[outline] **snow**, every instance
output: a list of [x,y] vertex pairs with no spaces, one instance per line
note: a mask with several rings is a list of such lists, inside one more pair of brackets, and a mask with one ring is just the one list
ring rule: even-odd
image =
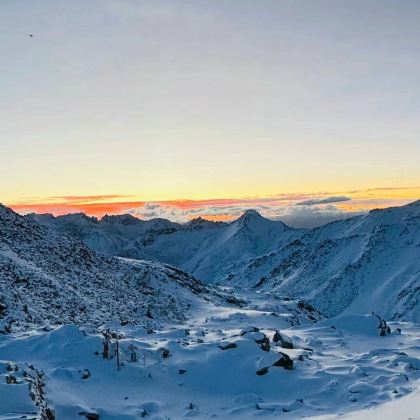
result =
[[94,249],[107,254],[139,259],[153,260],[177,266],[208,283],[231,286],[237,288],[276,289],[280,293],[308,300],[326,316],[336,316],[340,314],[362,314],[374,311],[389,319],[409,320],[420,322],[418,299],[420,292],[420,200],[405,206],[373,211],[369,214],[331,223],[311,230],[290,228],[282,223],[265,219],[255,211],[249,210],[238,219],[230,223],[215,223],[198,219],[185,225],[176,224],[162,219],[136,222],[130,216],[131,224],[124,223],[124,216],[120,216],[120,223],[108,223],[106,217],[100,221],[92,220],[88,226],[71,215],[54,218],[50,216],[30,216],[37,220],[62,232],[76,236]]
[[[0,205],[0,419],[34,418],[39,419],[176,419],[185,417],[246,419],[255,417],[380,419],[418,418],[420,387],[420,332],[418,300],[419,291],[420,205],[416,203],[405,207],[382,210],[308,231],[291,229],[281,223],[270,221],[250,210],[233,223],[215,223],[197,220],[183,226],[161,219],[146,223],[130,216],[110,217],[99,220],[80,214],[64,218],[20,216]],[[175,265],[213,279],[217,285],[204,283]],[[88,247],[89,240],[108,249],[107,256]],[[110,341],[110,360],[102,356],[105,335]],[[120,367],[115,355],[118,340]],[[141,259],[153,255],[155,262]]]
[[382,406],[372,409],[355,413],[344,417],[355,420],[383,420],[395,418],[403,419],[418,420],[420,419],[419,409],[420,405],[420,392],[405,398],[387,403]]
[[[387,411],[400,410],[407,394],[419,391],[420,327],[409,323],[390,323],[391,329],[401,328],[402,333],[379,336],[376,316],[340,317],[311,324],[291,325],[290,319],[284,316],[292,306],[286,302],[281,309],[283,316],[276,316],[266,311],[266,306],[235,308],[221,306],[213,307],[211,319],[202,316],[207,313],[206,308],[199,308],[191,313],[187,322],[146,333],[144,329],[129,325],[118,327],[118,332],[126,337],[119,341],[123,366],[117,371],[116,359],[106,360],[102,357],[102,336],[97,330],[71,325],[57,327],[50,331],[44,331],[40,328],[0,337],[0,375],[4,376],[6,363],[13,363],[23,371],[30,365],[45,373],[45,395],[48,406],[54,409],[58,419],[76,419],[80,412],[98,413],[101,419],[136,419],[147,413],[150,418],[233,418],[276,417],[298,418],[311,416],[350,415],[357,419],[382,404]],[[20,385],[4,385],[13,398],[0,400],[0,413],[34,411],[28,392],[18,391]],[[276,328],[291,337],[295,345],[295,349],[285,349],[277,346],[271,341]],[[292,371],[272,365],[282,357],[283,352],[294,361]],[[269,352],[262,350],[260,342],[264,336],[269,336],[271,347]],[[129,345],[136,345],[137,362],[130,362]],[[161,348],[169,349],[169,356],[164,358]],[[247,300],[259,302],[259,298],[248,295]],[[267,367],[267,373],[259,375],[255,372]],[[91,375],[83,380],[83,374],[87,369]],[[222,351],[227,343],[236,344]],[[268,295],[261,301],[270,299]]]
[[250,258],[269,251],[276,243],[285,241],[295,230],[286,226],[281,222],[265,219],[255,211],[249,210],[237,220],[231,223],[213,222],[196,219],[184,225],[180,225],[164,219],[154,219],[147,221],[138,220],[130,224],[122,223],[123,216],[113,216],[113,223],[109,222],[111,216],[106,216],[101,220],[85,217],[79,222],[79,216],[67,215],[54,218],[50,215],[31,215],[27,217],[81,240],[95,250],[106,254],[138,259],[152,260],[175,265],[203,280],[213,283],[227,276],[230,270],[234,270]]

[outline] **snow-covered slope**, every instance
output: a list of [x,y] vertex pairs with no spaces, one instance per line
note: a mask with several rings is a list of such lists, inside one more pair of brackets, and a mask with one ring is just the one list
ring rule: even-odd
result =
[[272,221],[262,217],[260,214],[252,210],[248,210],[238,219],[217,229],[217,231],[209,231],[210,235],[208,239],[203,242],[197,252],[187,261],[182,264],[183,269],[207,281],[211,281],[224,284],[224,280],[229,277],[230,273],[237,270],[248,260],[253,257],[267,252],[274,247],[278,246],[279,243],[286,242],[294,235],[295,230],[288,227],[279,221]]
[[47,214],[38,215],[33,213],[26,217],[82,241],[91,248],[102,254],[122,256],[126,257],[135,256],[141,259],[147,255],[134,255],[132,248],[139,247],[145,247],[147,244],[152,243],[155,236],[170,234],[182,227],[182,226],[164,219],[155,219],[148,221],[143,221],[130,215],[105,216],[100,220],[94,217],[89,217],[82,213],[76,213],[57,217]]
[[[116,358],[103,358],[103,335],[89,329],[81,329],[73,325],[61,326],[49,331],[39,329],[19,334],[0,336],[0,418],[15,419],[41,410],[53,412],[58,420],[88,419],[111,420],[159,419],[208,418],[230,419],[277,418],[294,419],[333,414],[365,413],[369,409],[388,402],[398,405],[394,410],[387,407],[388,419],[402,419],[398,406],[404,403],[406,395],[419,389],[420,372],[419,327],[411,324],[390,323],[391,333],[383,337],[378,334],[378,318],[371,316],[342,317],[311,324],[289,326],[288,317],[276,312],[267,312],[270,293],[255,301],[254,309],[217,307],[205,319],[192,315],[186,324],[156,329],[150,334],[143,328],[128,326],[119,327],[119,358],[122,366],[117,370]],[[275,339],[277,329],[290,338],[293,348],[283,348]],[[33,394],[35,401],[29,395],[38,388],[43,392]],[[110,343],[115,350],[116,342],[114,338]],[[417,414],[411,408],[406,414]],[[12,377],[17,383],[10,383]]]
[[[409,319],[420,321],[420,308],[418,304],[418,296],[420,292],[420,200],[406,206],[372,211],[366,215],[332,223],[312,230],[292,229],[280,222],[268,220],[251,210],[232,223],[215,223],[198,220],[186,225],[175,224],[168,221],[141,221],[126,215],[112,218],[112,225],[106,217],[100,221],[90,218],[86,225],[86,216],[71,215],[54,218],[47,215],[30,216],[61,231],[77,236],[95,249],[110,254],[164,262],[176,265],[205,281],[243,288],[252,288],[269,290],[276,288],[279,292],[301,297],[309,300],[326,315],[333,316],[343,312],[360,314],[375,311],[394,319]],[[131,223],[121,223],[127,219]]]
[[[409,274],[416,276],[418,242],[418,203],[407,207],[377,212],[345,222],[339,222],[311,231],[295,231],[250,212],[231,224],[215,224],[199,221],[175,229],[172,233],[158,234],[152,240],[168,244],[168,238],[184,237],[196,237],[194,244],[184,243],[193,256],[187,261],[211,276],[212,270],[223,273],[228,284],[258,286],[233,291],[229,287],[207,286],[173,266],[98,254],[79,241],[0,206],[0,419],[35,418],[45,420],[85,418],[105,420],[149,418],[160,419],[189,417],[246,419],[255,417],[288,418],[346,415],[367,419],[371,409],[385,403],[376,413],[391,418],[416,415],[416,397],[400,398],[419,391],[420,367],[419,325],[407,322],[386,322],[376,315],[343,315],[325,320],[309,302],[287,296],[303,293],[322,306],[324,311],[342,309],[349,313],[375,309],[378,301],[374,294],[382,285],[373,274],[393,272],[392,260],[402,269],[399,281],[383,289],[389,305],[396,303],[391,299],[405,283]],[[126,216],[103,221],[116,227],[124,238],[144,223]],[[414,319],[417,315],[414,289],[398,299],[398,313]],[[335,270],[341,270],[357,292],[352,294],[344,283],[331,290],[326,286]],[[78,224],[97,225],[98,221],[77,214]],[[341,269],[354,259],[361,262],[350,269]],[[170,226],[164,221],[156,221],[157,226]],[[414,277],[413,287],[418,287],[418,277]],[[370,286],[370,293],[363,293],[363,288]],[[252,278],[252,262],[257,274]]]
[[274,252],[251,262],[232,281],[242,284],[252,277],[253,266],[263,266],[265,273],[255,284],[260,288],[274,289],[303,297],[309,300],[326,315],[334,316],[340,313],[359,314],[375,311],[388,318],[420,321],[420,309],[418,302],[420,291],[420,200],[407,206],[372,211],[368,214],[343,221],[335,222],[313,230]]
[[153,323],[161,321],[182,320],[187,318],[188,309],[194,306],[207,305],[209,301],[216,301],[226,299],[223,294],[206,286],[191,276],[175,268],[157,263],[123,260],[119,258],[100,255],[90,249],[83,243],[16,214],[6,207],[0,206],[0,331],[4,332],[19,326],[50,323],[70,323],[98,325],[114,319],[134,323]]
[[212,222],[199,218],[183,225],[177,224],[164,219],[154,219],[147,221],[138,220],[129,215],[115,216],[106,216],[100,220],[80,214],[73,214],[56,217],[49,215],[38,215],[32,214],[27,217],[81,240],[91,248],[108,255],[114,255],[131,258],[158,261],[178,266],[197,277],[210,283],[221,282],[250,259],[265,253],[294,238],[300,231],[288,227],[281,222],[268,220],[253,210],[249,210],[232,223]]

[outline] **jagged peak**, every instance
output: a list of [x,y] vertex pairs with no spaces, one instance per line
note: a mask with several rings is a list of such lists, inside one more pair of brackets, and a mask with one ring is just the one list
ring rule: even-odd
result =
[[25,215],[27,218],[34,219],[39,218],[37,217],[48,219],[56,219],[56,215],[55,217],[52,213],[38,213],[32,212]]
[[130,214],[122,214],[120,215],[106,215],[101,218],[100,222],[102,223],[117,224],[128,225],[132,225],[141,223],[145,222]]
[[96,222],[94,223],[98,222],[98,219],[97,218],[93,216],[89,216],[82,212],[77,212],[75,213],[71,213],[57,217],[57,219],[68,219],[76,221],[81,221]]
[[194,225],[205,224],[203,223],[210,222],[200,216],[195,218],[194,218],[187,222],[186,225],[190,225],[188,226]]
[[253,219],[258,220],[256,219],[265,220],[269,220],[265,218],[259,213],[259,212],[253,209],[249,209],[245,211],[237,220],[249,220]]
[[281,226],[283,230],[293,229],[280,220],[274,220],[267,218],[263,216],[257,211],[253,209],[248,209],[237,219],[230,223],[236,225],[242,227],[258,226],[272,227],[276,226],[277,228]]
[[257,210],[253,209],[249,209],[245,211],[243,215],[246,216],[250,217],[251,216],[255,216],[263,218],[263,217]]
[[193,218],[184,225],[190,228],[202,228],[218,226],[224,225],[226,223],[219,221],[214,221],[208,220],[200,216],[195,218]]
[[237,219],[232,222],[233,223],[239,224],[260,223],[276,223],[281,224],[285,224],[279,221],[274,221],[263,216],[257,211],[253,209],[248,209]]

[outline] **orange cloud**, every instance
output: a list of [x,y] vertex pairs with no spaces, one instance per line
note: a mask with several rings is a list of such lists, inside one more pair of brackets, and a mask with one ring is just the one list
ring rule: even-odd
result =
[[284,210],[299,203],[301,208],[306,205],[327,206],[333,203],[335,208],[343,212],[353,213],[366,211],[376,208],[403,205],[420,197],[420,187],[405,187],[397,188],[391,187],[389,188],[374,188],[366,190],[356,190],[345,192],[299,193],[293,194],[279,194],[263,197],[227,198],[200,200],[167,200],[148,202],[137,200],[130,201],[126,198],[136,198],[132,195],[107,194],[103,195],[75,195],[47,197],[41,200],[33,198],[14,203],[5,203],[17,212],[24,214],[33,212],[38,213],[50,213],[56,216],[71,213],[82,212],[90,216],[95,216],[99,218],[106,214],[117,214],[130,213],[141,218],[165,217],[173,220],[184,221],[200,216],[209,220],[221,220],[225,221],[233,219],[247,208],[254,208],[268,217],[277,218],[288,212]]
[[8,206],[15,211],[22,214],[33,213],[50,213],[56,216],[65,214],[82,212],[90,216],[100,217],[106,214],[121,214],[126,212],[133,207],[140,207],[144,205],[144,202],[138,201],[131,202],[114,202],[92,203],[76,203],[78,202],[67,203],[54,202],[48,203],[25,203],[11,204]]

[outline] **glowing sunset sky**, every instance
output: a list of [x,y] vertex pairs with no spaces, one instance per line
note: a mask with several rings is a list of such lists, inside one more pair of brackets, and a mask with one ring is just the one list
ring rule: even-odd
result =
[[128,211],[141,217],[165,216],[183,221],[196,215],[221,219],[233,218],[245,208],[254,207],[270,217],[295,217],[299,214],[338,217],[345,213],[404,203],[420,198],[420,1],[333,1],[301,0],[243,1],[39,0],[4,0],[0,1],[0,201],[20,212],[40,211],[58,214],[79,211],[98,216]]

